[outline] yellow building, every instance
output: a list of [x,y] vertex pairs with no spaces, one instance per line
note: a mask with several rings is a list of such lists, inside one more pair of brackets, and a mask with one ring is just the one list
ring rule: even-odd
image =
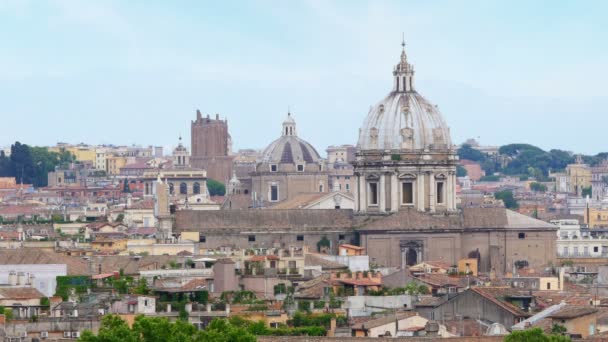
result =
[[106,157],[106,171],[108,175],[117,175],[120,173],[120,169],[126,165],[127,161],[126,157],[112,156],[110,157]]
[[73,154],[76,160],[83,162],[87,161],[95,163],[96,158],[96,152],[94,148],[90,148],[87,146],[56,146],[48,148],[49,151],[58,153],[62,151],[67,151]]
[[458,272],[462,274],[470,274],[474,276],[478,276],[478,260],[475,258],[469,258],[465,259],[462,259],[458,261]]
[[111,239],[99,238],[92,242],[91,243],[91,248],[95,251],[101,253],[106,253],[110,254],[119,253],[127,249],[127,239]]
[[584,211],[584,223],[588,225],[590,229],[591,228],[604,228],[608,227],[608,209],[604,208],[600,209],[598,208],[586,208]]
[[566,174],[568,178],[569,182],[568,187],[568,192],[573,193],[578,195],[582,195],[582,189],[591,187],[591,180],[592,176],[590,167],[588,165],[580,163],[575,164],[569,164],[566,168]]

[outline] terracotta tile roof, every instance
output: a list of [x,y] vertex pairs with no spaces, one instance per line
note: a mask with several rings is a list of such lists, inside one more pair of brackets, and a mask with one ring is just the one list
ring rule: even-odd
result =
[[315,254],[311,253],[307,253],[305,256],[305,266],[321,266],[322,270],[333,270],[346,269],[347,266],[339,263],[327,260]]
[[329,286],[329,274],[324,274],[320,276],[305,282],[300,283],[297,287],[293,297],[298,298],[315,299],[320,298],[324,296],[324,288]]
[[280,257],[275,255],[255,255],[248,259],[248,261],[255,262],[259,262],[267,260],[280,260]]
[[357,246],[350,244],[342,244],[339,247],[347,248],[352,249],[359,250],[363,250],[366,248],[358,246]]
[[20,288],[16,287],[14,288],[0,288],[0,299],[10,299],[14,300],[25,299],[36,299],[41,298],[46,296],[35,288],[29,287],[22,287]]
[[148,199],[141,201],[137,202],[126,208],[124,209],[127,210],[136,210],[149,209],[153,209],[154,207],[154,200],[149,200]]
[[530,314],[524,311],[518,307],[504,300],[505,297],[512,296],[524,295],[527,293],[508,287],[474,287],[470,289],[470,290],[475,292],[499,306],[513,314],[517,316],[526,317],[532,316]]
[[318,200],[329,194],[327,193],[320,193],[316,192],[314,193],[303,193],[299,194],[292,198],[281,202],[272,206],[271,209],[301,209],[305,207],[313,202]]
[[389,315],[377,318],[371,319],[365,322],[352,325],[352,329],[359,330],[366,330],[370,329],[384,325],[413,316],[416,313],[401,313],[393,315]]
[[89,274],[88,271],[87,262],[81,258],[66,256],[62,254],[43,250],[37,250],[34,254],[32,251],[24,249],[5,249],[0,251],[0,259],[3,264],[15,264],[19,265],[24,264],[67,264],[67,275],[85,275]]
[[334,279],[333,281],[345,284],[359,286],[381,286],[383,282],[371,279],[354,279],[350,278],[352,279]]
[[549,316],[550,318],[559,319],[570,319],[588,315],[593,314],[598,312],[598,309],[590,306],[567,306]]
[[339,228],[349,228],[352,226],[353,214],[352,210],[335,209],[331,210],[317,210],[313,212],[305,209],[297,210],[288,210],[250,209],[236,210],[179,210],[176,214],[176,231],[191,229],[194,225],[198,229],[254,229],[258,228],[266,230],[271,229],[295,229],[299,228],[316,229]]

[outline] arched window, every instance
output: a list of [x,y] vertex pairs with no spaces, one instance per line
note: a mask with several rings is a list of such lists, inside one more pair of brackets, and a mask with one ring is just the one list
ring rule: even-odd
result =
[[201,192],[200,184],[197,182],[195,182],[193,186],[193,193],[196,194],[200,194]]
[[182,194],[186,195],[187,193],[187,184],[184,182],[183,181],[180,185],[180,194]]
[[174,185],[173,183],[169,183],[169,192],[172,196],[174,193]]

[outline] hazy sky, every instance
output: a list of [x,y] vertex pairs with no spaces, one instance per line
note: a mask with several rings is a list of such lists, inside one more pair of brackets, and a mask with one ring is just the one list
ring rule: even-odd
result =
[[170,1],[0,0],[0,147],[18,140],[33,145],[53,145],[57,142],[131,144],[175,146],[180,132],[189,143],[191,122],[196,110],[228,118],[235,148],[262,148],[280,135],[280,126],[289,105],[297,122],[299,135],[312,143],[322,154],[329,144],[356,143],[357,132],[370,106],[383,98],[391,88],[393,65],[398,62],[402,31],[406,38],[409,61],[416,67],[417,90],[439,107],[449,124],[455,144],[469,137],[479,137],[484,144],[529,143],[545,148],[558,148],[587,153],[608,151],[605,141],[608,125],[606,85],[608,78],[608,1],[425,1],[295,1]]

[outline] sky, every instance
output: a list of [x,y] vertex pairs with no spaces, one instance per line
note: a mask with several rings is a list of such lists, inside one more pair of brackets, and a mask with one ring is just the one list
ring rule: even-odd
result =
[[469,138],[478,138],[483,145],[530,143],[545,149],[555,148],[590,154],[608,150],[604,138],[608,125],[606,85],[608,78],[608,1],[492,1],[402,0],[396,1],[320,0],[260,1],[48,0],[0,0],[0,147],[18,141],[32,145],[53,145],[58,142],[98,144],[176,146],[180,134],[189,143],[191,122],[198,108],[202,113],[227,118],[234,148],[263,148],[278,137],[288,108],[297,122],[299,136],[311,142],[323,156],[328,145],[356,144],[358,130],[371,106],[381,100],[392,88],[392,69],[399,59],[403,33],[409,60],[415,67],[417,91],[439,107],[451,129],[453,143],[460,143]]

